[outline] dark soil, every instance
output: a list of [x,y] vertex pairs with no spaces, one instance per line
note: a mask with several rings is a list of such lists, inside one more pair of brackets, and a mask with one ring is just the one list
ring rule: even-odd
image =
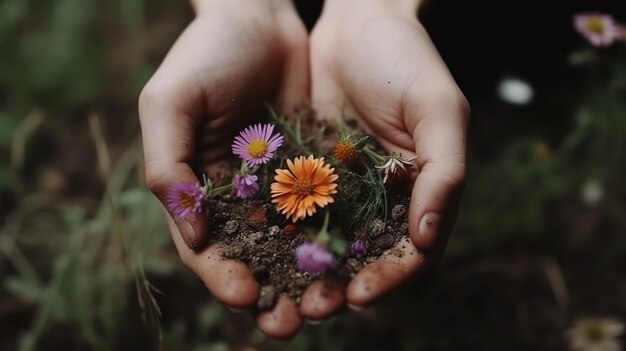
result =
[[346,240],[346,257],[336,256],[338,264],[334,269],[322,275],[313,275],[297,270],[294,250],[308,238],[304,231],[305,225],[319,230],[319,225],[311,225],[316,218],[311,218],[295,225],[281,214],[276,212],[274,205],[260,201],[245,201],[229,196],[225,196],[209,201],[210,225],[214,234],[209,245],[221,245],[224,259],[240,260],[249,267],[262,288],[257,307],[262,310],[273,308],[280,293],[284,293],[299,303],[300,297],[309,285],[315,280],[326,279],[346,283],[364,266],[380,257],[382,253],[391,248],[404,237],[408,236],[407,212],[409,198],[405,196],[396,196],[389,199],[389,214],[386,221],[382,218],[375,218],[368,223],[367,256],[358,259],[349,256],[350,241]]

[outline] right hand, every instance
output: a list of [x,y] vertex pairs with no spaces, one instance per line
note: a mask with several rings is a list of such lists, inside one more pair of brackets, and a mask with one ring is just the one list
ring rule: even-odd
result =
[[[197,0],[194,4],[198,15],[176,41],[161,65],[142,91],[139,101],[139,108],[145,159],[146,182],[154,194],[166,205],[167,192],[171,187],[184,182],[200,183],[196,172],[210,172],[222,159],[230,154],[231,137],[240,129],[251,123],[265,101],[275,103],[281,111],[289,111],[306,100],[308,93],[308,70],[307,33],[289,0]],[[206,220],[201,217],[184,220],[168,215],[169,228],[182,261],[197,274],[214,296],[229,307],[239,309],[252,307],[258,299],[259,288],[250,271],[243,263],[222,259],[218,247],[205,247],[208,231]],[[275,309],[256,316],[258,325],[267,334],[278,338],[291,336],[301,327],[302,319],[294,302],[282,296]]]

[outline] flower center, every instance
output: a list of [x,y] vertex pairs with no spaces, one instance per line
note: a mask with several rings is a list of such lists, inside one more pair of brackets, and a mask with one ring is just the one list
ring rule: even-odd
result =
[[180,199],[180,205],[183,207],[187,209],[193,210],[196,206],[196,201],[195,197],[188,193],[182,193]]
[[309,181],[299,179],[295,181],[294,188],[294,192],[298,195],[304,197],[311,195],[313,191],[313,187]]
[[585,25],[588,31],[597,34],[602,34],[604,31],[604,24],[603,20],[599,17],[592,17],[587,20]]
[[266,155],[269,145],[265,140],[253,140],[248,146],[248,153],[254,158],[260,158]]
[[604,339],[605,337],[605,333],[603,329],[600,325],[594,323],[594,324],[590,325],[586,330],[586,335],[589,341],[600,341]]

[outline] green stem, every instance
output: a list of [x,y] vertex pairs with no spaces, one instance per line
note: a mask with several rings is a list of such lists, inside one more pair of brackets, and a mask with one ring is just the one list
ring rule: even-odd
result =
[[214,195],[222,195],[227,193],[231,191],[232,189],[232,183],[229,183],[229,184],[219,187],[211,189],[209,193],[209,196]]
[[377,153],[368,146],[365,146],[362,151],[366,155],[373,161],[376,163],[383,163],[386,161],[386,157]]
[[316,239],[316,241],[323,244],[327,244],[330,240],[330,236],[328,231],[329,219],[329,211],[327,210],[325,215],[323,224],[321,229],[318,233]]
[[302,147],[301,125],[301,122],[299,114],[296,118],[296,122],[295,131],[296,142],[298,146]]

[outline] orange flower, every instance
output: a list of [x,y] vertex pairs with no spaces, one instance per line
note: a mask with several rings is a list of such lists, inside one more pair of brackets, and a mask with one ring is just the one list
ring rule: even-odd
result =
[[322,208],[329,204],[334,202],[332,195],[336,193],[337,184],[335,183],[338,178],[329,164],[324,164],[324,158],[315,159],[311,154],[308,158],[299,155],[293,162],[287,159],[288,169],[276,169],[275,181],[271,186],[271,192],[272,202],[276,204],[277,210],[290,217],[294,223],[299,219],[303,219],[307,216],[313,215],[317,210],[316,206]]

